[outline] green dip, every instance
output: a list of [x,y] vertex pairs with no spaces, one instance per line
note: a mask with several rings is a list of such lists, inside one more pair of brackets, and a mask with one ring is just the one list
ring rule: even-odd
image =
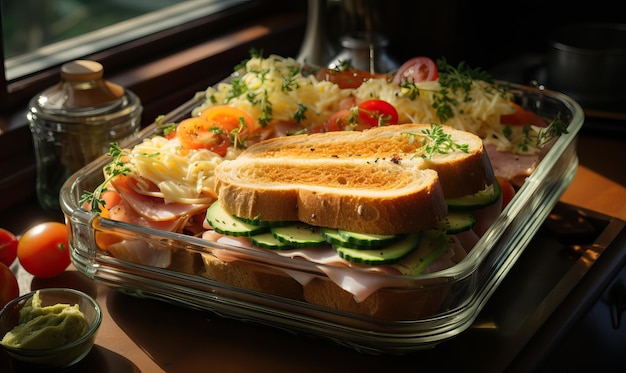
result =
[[78,305],[60,304],[42,307],[38,290],[33,297],[28,301],[20,311],[19,316],[19,324],[6,334],[0,342],[6,346],[29,349],[46,349],[58,347],[78,339],[85,334],[88,330],[89,325],[84,315],[79,309]]

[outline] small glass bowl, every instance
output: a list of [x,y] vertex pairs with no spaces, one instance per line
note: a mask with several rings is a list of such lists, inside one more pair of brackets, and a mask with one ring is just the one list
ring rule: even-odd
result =
[[86,333],[77,340],[58,347],[46,349],[28,349],[11,347],[0,343],[0,348],[5,351],[17,362],[40,368],[47,368],[56,369],[67,368],[81,361],[92,349],[96,335],[102,320],[102,311],[98,303],[90,296],[80,291],[67,288],[48,288],[30,292],[11,301],[0,311],[0,340],[19,323],[19,312],[24,306],[38,291],[42,307],[60,304],[77,305],[87,320],[89,327]]

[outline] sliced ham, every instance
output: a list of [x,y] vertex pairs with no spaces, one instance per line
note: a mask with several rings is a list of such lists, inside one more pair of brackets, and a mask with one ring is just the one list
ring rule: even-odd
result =
[[510,152],[506,152],[498,151],[495,145],[491,144],[485,144],[484,146],[489,158],[495,174],[497,176],[503,177],[508,180],[519,186],[533,172],[540,160],[540,154],[526,155],[517,154]]
[[163,198],[156,197],[140,194],[128,184],[128,177],[120,174],[111,181],[112,186],[119,192],[123,200],[138,214],[148,220],[155,221],[160,221],[177,220],[185,216],[190,216],[200,212],[208,208],[208,204],[187,204],[175,202],[169,203],[165,203]]

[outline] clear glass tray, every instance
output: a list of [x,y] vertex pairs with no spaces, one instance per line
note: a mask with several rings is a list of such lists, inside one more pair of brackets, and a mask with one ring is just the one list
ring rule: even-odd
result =
[[[413,319],[383,320],[322,307],[289,296],[265,293],[262,289],[246,289],[235,286],[232,282],[210,279],[204,275],[203,255],[211,255],[216,249],[238,252],[246,249],[217,244],[195,237],[152,229],[103,218],[80,207],[79,200],[84,191],[93,189],[102,182],[102,169],[111,159],[104,156],[88,165],[68,179],[61,192],[61,206],[70,228],[70,241],[72,262],[80,272],[100,283],[138,297],[154,298],[192,308],[211,311],[222,316],[264,324],[309,336],[325,338],[362,352],[374,354],[404,354],[430,348],[462,332],[468,328],[533,237],[573,178],[577,168],[576,137],[584,122],[583,110],[575,101],[560,93],[511,84],[522,105],[547,117],[559,115],[567,125],[568,133],[560,136],[543,158],[531,176],[527,178],[513,199],[462,262],[443,271],[419,276],[395,276],[396,286],[383,290],[384,296],[410,299],[416,315]],[[169,254],[172,262],[164,268],[147,265],[116,258],[98,248],[95,236],[109,232],[125,235]],[[248,254],[245,265],[260,269],[272,275],[296,274],[329,281],[320,265],[257,251]],[[202,92],[166,116],[163,123],[182,120],[205,98]],[[142,130],[135,143],[160,132],[155,123]]]

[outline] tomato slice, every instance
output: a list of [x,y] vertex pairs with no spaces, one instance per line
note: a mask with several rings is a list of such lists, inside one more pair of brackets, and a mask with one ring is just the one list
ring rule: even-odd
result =
[[511,182],[507,179],[503,177],[498,176],[497,179],[498,183],[499,183],[502,195],[502,209],[504,209],[511,201],[515,195],[516,191]]
[[341,70],[325,68],[320,68],[316,76],[318,80],[322,81],[324,80],[332,82],[338,85],[342,89],[351,89],[358,88],[364,82],[374,78],[385,78],[390,82],[391,76],[387,74],[373,74],[367,71],[354,69],[349,69]]
[[368,126],[373,127],[398,124],[398,113],[394,106],[386,101],[378,99],[371,99],[362,102],[358,106],[358,112],[360,121]]
[[401,84],[408,81],[414,83],[426,81],[433,81],[438,79],[439,75],[436,64],[431,58],[421,56],[419,57],[415,57],[402,64],[396,73],[392,81],[397,84]]
[[221,128],[228,133],[230,133],[239,128],[243,124],[243,128],[240,128],[240,133],[253,133],[256,131],[255,122],[251,115],[241,109],[225,105],[216,105],[208,108],[201,113],[200,118],[212,123]]
[[511,102],[508,104],[512,106],[516,109],[512,114],[502,115],[500,119],[500,123],[507,125],[534,125],[542,127],[546,126],[546,121],[542,118],[536,113],[531,111],[526,110],[516,103]]
[[184,149],[207,149],[221,156],[225,156],[228,148],[231,144],[230,137],[228,133],[223,129],[217,126],[213,123],[205,120],[199,117],[192,117],[184,120],[180,122],[177,128],[176,135]]
[[330,117],[324,124],[323,132],[331,132],[349,130],[356,126],[356,119],[351,110],[345,109],[337,112]]

